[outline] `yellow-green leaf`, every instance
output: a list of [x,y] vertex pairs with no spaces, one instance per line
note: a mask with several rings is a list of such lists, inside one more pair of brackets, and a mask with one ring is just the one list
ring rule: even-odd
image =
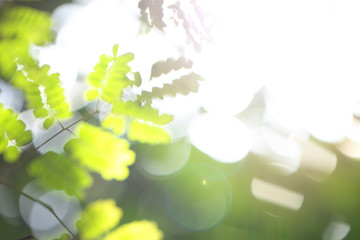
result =
[[118,135],[122,135],[125,132],[126,128],[126,121],[123,117],[119,116],[109,115],[104,118],[104,119],[101,123],[101,125],[103,128],[112,130],[114,134]]
[[85,189],[92,185],[92,178],[90,174],[75,161],[62,154],[58,154],[50,151],[44,155],[32,161],[27,169],[30,176],[36,178],[37,182],[46,189],[53,189],[64,190],[67,194],[76,196],[79,198],[83,198]]
[[43,124],[43,127],[46,129],[48,129],[53,123],[55,119],[54,117],[50,117],[46,119],[45,120]]
[[162,128],[158,126],[154,126],[149,124],[143,123],[138,122],[140,121],[133,120],[130,125],[128,135],[129,139],[133,141],[137,141],[142,143],[155,144],[166,144],[170,143],[171,139],[170,135]]
[[129,174],[128,166],[134,163],[135,159],[135,153],[129,149],[129,144],[127,140],[118,138],[114,135],[103,130],[99,127],[94,126],[87,123],[83,123],[78,126],[79,138],[70,140],[65,146],[65,151],[69,153],[74,158],[79,160],[82,165],[93,171],[97,172],[106,180],[110,180],[114,179],[119,180],[123,180],[127,178]]
[[89,90],[86,95],[87,99],[87,100],[91,101],[95,99],[99,96],[98,90],[96,89],[91,89],[93,90]]
[[136,221],[129,223],[123,225],[119,227],[105,236],[102,240],[144,240],[142,239],[151,240],[161,240],[163,237],[163,233],[158,228],[156,223],[151,221],[145,220],[141,220],[143,221]]
[[10,163],[12,163],[16,161],[20,155],[19,149],[15,146],[9,146],[5,151],[4,156],[4,160]]
[[81,238],[85,240],[90,239],[94,239],[101,236],[107,231],[111,230],[113,228],[119,223],[123,213],[121,209],[117,207],[115,201],[112,199],[108,199],[106,200],[99,200],[90,204],[84,209],[80,220],[76,224],[80,234]]

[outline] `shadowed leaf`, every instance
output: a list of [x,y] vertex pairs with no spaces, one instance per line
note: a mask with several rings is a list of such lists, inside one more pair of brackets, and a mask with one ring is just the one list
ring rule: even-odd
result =
[[171,58],[169,58],[165,61],[159,61],[153,64],[151,72],[151,78],[158,77],[163,74],[167,74],[168,73],[172,70],[178,70],[182,68],[185,68],[190,69],[192,66],[192,61],[183,57],[181,57],[177,59]]

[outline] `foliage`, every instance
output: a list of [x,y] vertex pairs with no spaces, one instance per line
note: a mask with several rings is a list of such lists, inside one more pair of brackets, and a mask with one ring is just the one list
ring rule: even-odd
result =
[[62,118],[67,118],[71,116],[69,105],[66,101],[59,77],[58,73],[49,74],[50,66],[45,65],[40,68],[36,67],[30,67],[24,66],[14,74],[12,81],[14,85],[24,91],[29,108],[33,108],[34,115],[38,118],[46,118],[43,124],[43,128],[47,129],[54,123],[55,119]]
[[41,11],[26,7],[6,5],[0,11],[0,77],[6,79],[10,79],[17,69],[17,65],[19,62],[23,63],[28,63],[33,61],[29,53],[30,44],[42,45],[53,40],[53,32],[51,29],[51,20],[49,14]]
[[76,196],[80,198],[84,196],[84,190],[92,185],[92,178],[90,174],[82,167],[74,161],[69,158],[63,154],[59,154],[50,151],[36,159],[32,161],[28,169],[29,176],[36,178],[39,183],[42,186],[47,189],[54,189],[65,190],[67,194]]
[[[49,44],[54,39],[50,14],[26,7],[7,4],[0,12],[0,77],[19,89],[24,93],[27,110],[31,108],[35,117],[43,120],[43,128],[47,129],[57,123],[62,128],[51,137],[38,146],[30,145],[19,164],[28,161],[27,174],[46,190],[63,190],[69,195],[75,196],[81,200],[86,198],[86,192],[93,184],[93,172],[97,173],[105,180],[114,180],[121,181],[127,179],[129,175],[128,167],[134,163],[136,153],[130,149],[131,143],[136,141],[149,144],[167,144],[172,140],[164,126],[173,120],[173,116],[161,113],[151,105],[154,99],[163,99],[167,96],[173,97],[179,94],[185,95],[198,91],[199,83],[202,79],[199,75],[193,72],[166,83],[161,87],[153,87],[151,91],[145,91],[140,71],[133,71],[128,64],[136,58],[133,53],[118,54],[118,43],[113,46],[112,55],[102,54],[87,79],[91,87],[86,93],[87,100],[97,105],[95,111],[67,126],[63,126],[62,119],[70,120],[74,112],[65,96],[61,76],[57,73],[53,73],[49,65],[40,66],[38,60],[32,54],[33,45]],[[131,222],[118,227],[110,233],[118,224],[123,214],[112,199],[95,201],[86,206],[77,225],[80,237],[84,239],[96,239],[102,236],[107,240],[116,239],[141,239],[145,236],[151,240],[162,239],[163,235],[155,223],[147,220]],[[3,159],[9,163],[15,162],[23,152],[22,147],[32,142],[32,135],[25,125],[11,109],[5,108],[0,102],[0,153],[4,153]],[[165,76],[172,71],[183,69],[191,71],[192,61],[183,57],[177,59],[169,58],[165,61],[158,61],[152,65],[150,79]],[[163,0],[147,1],[142,0],[139,4],[142,16],[150,18],[149,25],[162,30],[166,25],[162,18]],[[64,146],[64,153],[47,152],[39,155],[36,151],[66,130],[74,136]],[[52,207],[18,190],[23,196],[42,205],[55,216],[70,234],[62,234],[58,239],[62,240],[75,238],[75,236],[57,216]],[[104,105],[111,109],[100,122],[87,120],[103,111]],[[18,166],[10,165],[5,174],[0,177],[2,181]],[[126,87],[126,92],[130,92],[135,98],[130,100],[123,95]],[[77,124],[75,132],[69,128]],[[80,112],[89,106],[85,106]]]
[[134,54],[130,53],[124,54],[117,57],[118,45],[116,44],[113,49],[113,56],[100,55],[100,62],[96,64],[94,68],[95,71],[89,75],[89,83],[96,89],[89,90],[87,94],[88,100],[93,100],[98,97],[102,99],[107,102],[112,103],[120,99],[122,95],[124,88],[132,84],[131,80],[127,78],[126,74],[131,71],[131,68],[126,64],[134,59]]
[[123,213],[121,209],[116,206],[115,201],[111,199],[105,200],[99,200],[88,205],[84,210],[82,214],[81,219],[77,224],[79,230],[80,236],[84,239],[93,239],[103,235],[106,231],[110,230],[116,226],[119,222],[121,218]]
[[143,221],[136,221],[129,223],[123,225],[119,227],[105,236],[104,240],[115,240],[120,239],[133,240],[142,239],[145,235],[147,240],[158,240],[162,239],[163,235],[161,231],[157,228],[157,224],[154,222],[146,220],[141,220]]
[[113,179],[120,180],[126,179],[129,175],[128,166],[134,163],[135,159],[135,153],[129,149],[129,144],[127,140],[118,138],[110,133],[103,130],[98,127],[86,123],[82,123],[79,127],[79,138],[71,139],[65,146],[65,151],[75,159],[79,160],[80,163],[87,168],[92,171],[98,172],[104,179],[109,180]]
[[19,158],[20,154],[20,147],[25,145],[31,142],[32,138],[31,132],[27,130],[25,124],[21,120],[17,119],[19,117],[10,109],[5,108],[0,102],[0,153],[4,153],[4,159],[8,162],[14,162]]
[[[182,26],[177,30],[184,32],[186,39],[186,43],[192,45],[196,51],[201,51],[201,43],[204,41],[212,41],[204,19],[206,15],[197,4],[195,0],[187,1],[183,1],[145,0],[141,0],[138,6],[141,10],[141,19],[146,26],[150,29],[154,27],[162,31],[166,31],[166,28],[173,24],[177,26]],[[169,19],[164,18],[166,14]],[[187,4],[191,6],[186,8]]]

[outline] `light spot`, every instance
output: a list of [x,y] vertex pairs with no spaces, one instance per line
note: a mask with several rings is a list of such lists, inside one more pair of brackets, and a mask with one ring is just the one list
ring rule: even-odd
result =
[[274,184],[272,184],[256,178],[254,178],[251,183],[251,191],[255,198],[259,200],[265,201],[288,209],[296,211],[300,209],[302,205],[304,198],[303,194],[298,193],[294,191],[284,188]]
[[248,128],[238,119],[234,117],[230,117],[212,114],[202,114],[193,120],[189,128],[189,136],[191,141],[196,148],[212,157],[219,162],[228,163],[233,163],[242,160],[247,155],[251,148],[252,144],[252,137]]
[[349,232],[350,230],[350,226],[349,224],[344,222],[336,221],[337,222],[332,222],[327,228],[323,234],[322,239],[325,240],[340,240],[345,238]]

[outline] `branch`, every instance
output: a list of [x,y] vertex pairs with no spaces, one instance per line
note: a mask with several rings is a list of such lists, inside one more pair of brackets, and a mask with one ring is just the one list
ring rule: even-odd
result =
[[[3,181],[0,181],[0,184],[6,185],[8,187],[12,189],[21,195],[22,195],[32,201],[38,203],[48,210],[60,223],[69,233],[74,239],[76,238],[75,234],[72,233],[72,232],[65,224],[57,215],[54,210],[50,205],[27,194],[20,190],[14,186],[10,184]],[[30,238],[26,238],[24,239],[28,239]]]

